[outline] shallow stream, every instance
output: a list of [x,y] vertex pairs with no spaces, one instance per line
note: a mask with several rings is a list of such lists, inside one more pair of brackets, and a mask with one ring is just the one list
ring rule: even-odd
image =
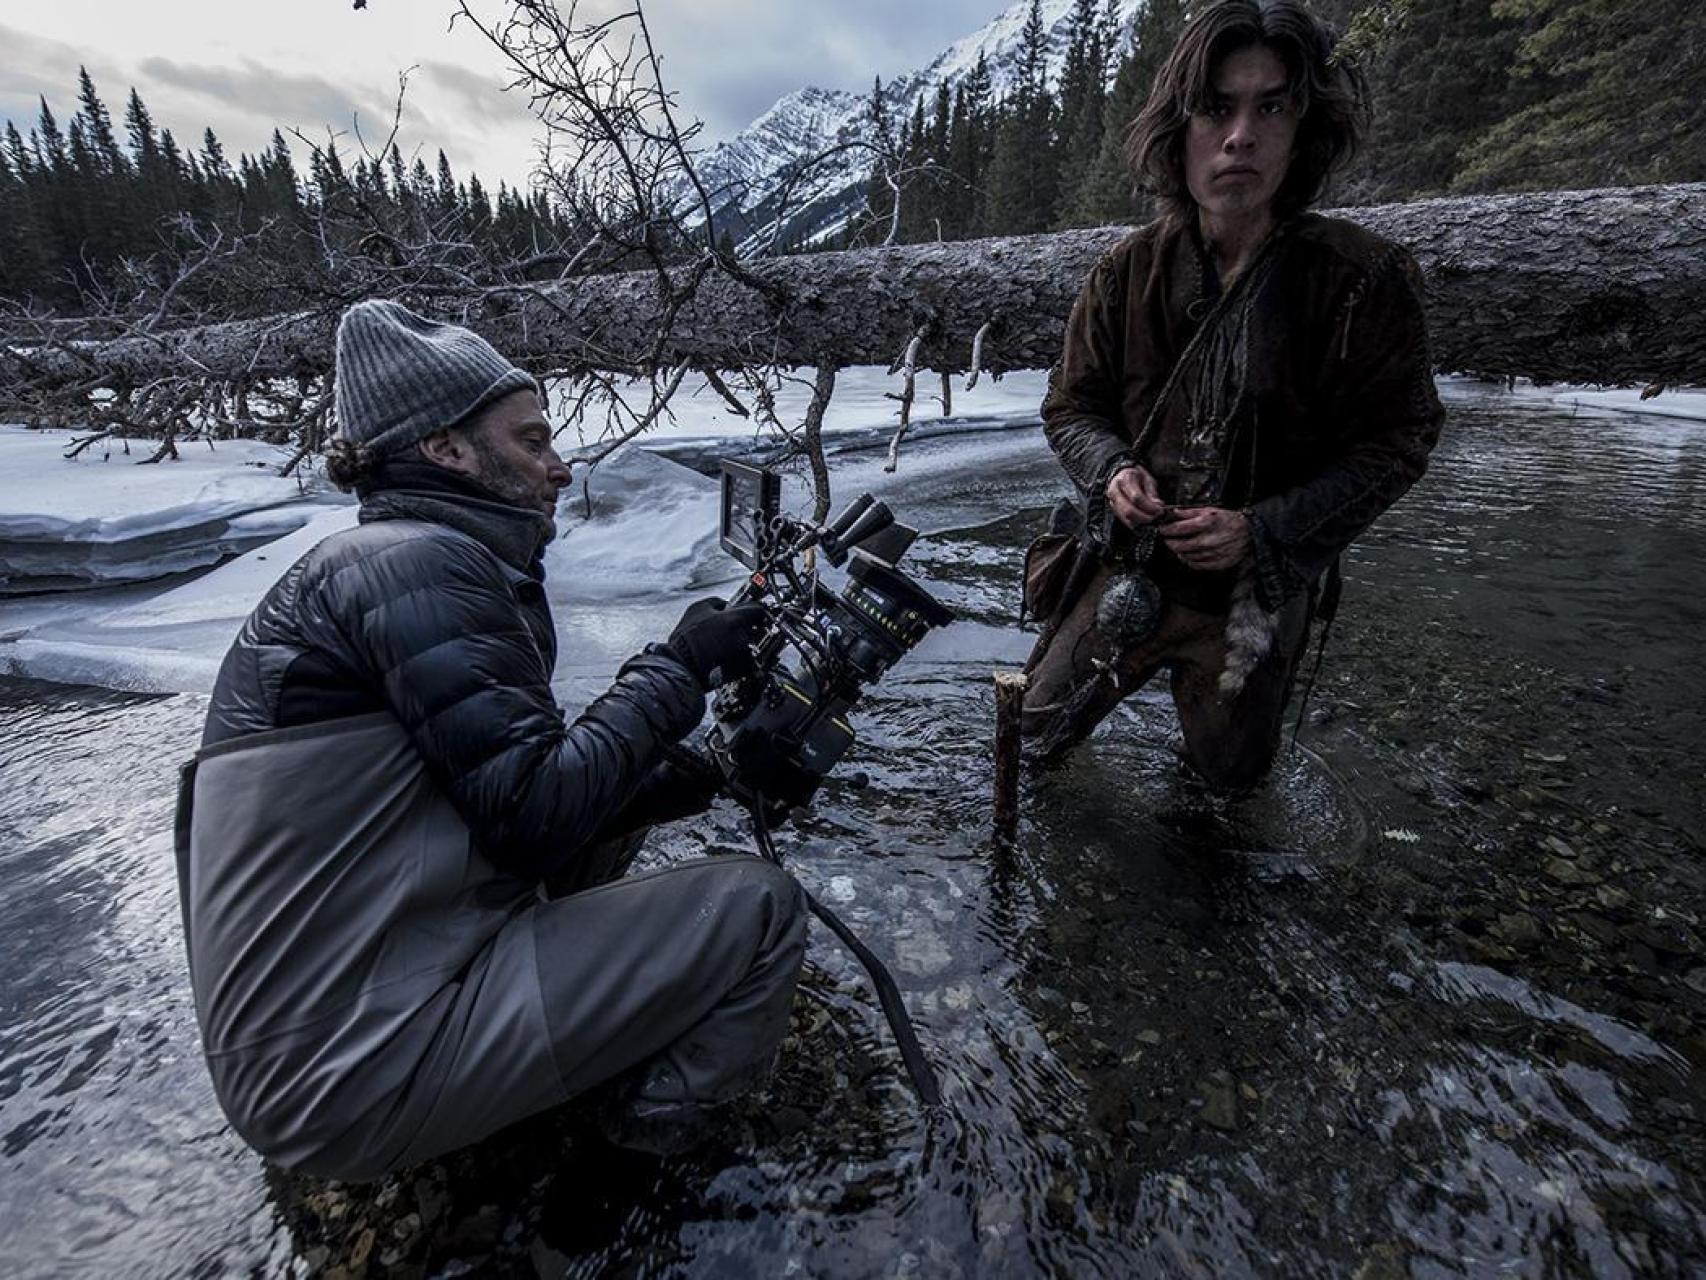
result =
[[[269,1174],[222,1123],[199,1058],[183,963],[169,832],[175,763],[193,749],[206,703],[9,680],[0,698],[0,1265],[8,1274],[288,1272],[769,1275],[1683,1275],[1706,1259],[1705,985],[1701,645],[1706,554],[1706,424],[1542,409],[1460,392],[1430,476],[1353,551],[1346,595],[1297,741],[1267,791],[1239,804],[1210,800],[1174,764],[1171,709],[1158,689],[1129,702],[1061,771],[1029,779],[1019,848],[997,855],[987,838],[991,661],[1009,658],[1019,551],[1062,482],[1036,432],[918,442],[966,457],[892,502],[928,529],[909,565],[969,619],[905,662],[859,711],[861,789],[832,784],[813,813],[778,838],[797,873],[890,963],[945,1087],[941,1114],[918,1110],[861,970],[819,929],[782,1070],[766,1093],[711,1151],[659,1167],[613,1168],[586,1155],[570,1116],[524,1125],[469,1154],[373,1188],[334,1188]],[[738,810],[658,833],[652,862],[749,847]]]

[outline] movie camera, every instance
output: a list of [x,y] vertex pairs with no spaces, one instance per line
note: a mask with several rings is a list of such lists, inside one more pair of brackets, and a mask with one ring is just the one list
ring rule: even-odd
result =
[[[766,469],[725,460],[721,478],[720,546],[752,571],[731,604],[759,602],[767,611],[769,624],[755,645],[756,673],[719,689],[713,703],[714,723],[704,744],[733,794],[748,805],[780,813],[806,802],[856,739],[847,715],[864,692],[932,629],[952,621],[954,613],[894,566],[918,534],[897,522],[887,505],[863,494],[826,525],[817,526],[780,512],[780,476]],[[814,548],[818,558],[835,567],[847,566],[847,581],[838,594],[820,581],[816,564],[803,570],[797,560]]]

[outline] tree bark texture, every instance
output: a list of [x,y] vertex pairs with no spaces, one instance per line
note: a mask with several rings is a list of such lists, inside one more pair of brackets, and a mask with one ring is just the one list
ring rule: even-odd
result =
[[[1336,212],[1409,247],[1425,271],[1434,361],[1438,371],[1590,383],[1706,383],[1706,183],[1658,187],[1441,199]],[[660,363],[729,368],[773,361],[786,366],[889,365],[922,331],[921,365],[949,372],[968,368],[974,334],[988,321],[983,367],[992,372],[1052,365],[1074,297],[1097,258],[1129,233],[1124,227],[1043,235],[797,256],[751,264],[752,271],[780,288],[775,298],[713,271],[675,323]],[[230,322],[82,346],[0,355],[0,380],[33,390],[92,383],[120,388],[185,374],[240,380],[321,374],[330,369],[335,316],[305,315]],[[625,369],[651,348],[663,311],[654,276],[639,274],[587,278],[571,287],[488,300],[472,321],[502,352],[536,370]]]

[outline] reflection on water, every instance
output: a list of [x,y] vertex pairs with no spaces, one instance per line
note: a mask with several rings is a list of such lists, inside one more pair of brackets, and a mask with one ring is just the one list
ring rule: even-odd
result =
[[270,1216],[264,1212],[260,1169],[223,1125],[202,1066],[185,976],[169,830],[175,791],[171,765],[198,739],[202,704],[190,698],[164,700],[10,681],[0,683],[0,809],[0,960],[5,976],[0,1038],[0,1209],[7,1273],[46,1275],[127,1269],[139,1261],[164,1269],[260,1265],[275,1255]]
[[[195,743],[202,703],[0,684],[0,950],[7,976],[0,1030],[0,1209],[7,1272],[277,1270],[347,1261],[353,1239],[370,1271],[412,1264],[523,1274],[1055,1274],[1680,1275],[1706,1250],[1701,1113],[1700,827],[1697,571],[1706,542],[1706,432],[1682,423],[1560,416],[1459,399],[1432,475],[1352,556],[1348,597],[1300,740],[1265,793],[1234,804],[1208,798],[1176,766],[1166,699],[1134,698],[1062,770],[1030,779],[1020,847],[999,857],[987,844],[988,666],[942,652],[905,664],[861,710],[863,791],[836,785],[782,841],[799,875],[885,957],[905,993],[948,1100],[940,1115],[919,1112],[860,968],[825,936],[814,943],[782,1072],[714,1150],[660,1167],[589,1157],[569,1114],[522,1126],[485,1149],[375,1190],[335,1194],[267,1174],[220,1122],[198,1057],[183,972],[169,836],[173,763]],[[1019,548],[1041,516],[1052,465],[1040,446],[1001,470],[1024,513],[1004,518],[987,494],[910,557],[935,590],[977,622],[1008,626]],[[705,822],[660,834],[651,861],[748,846],[738,813],[721,808]],[[931,511],[958,510],[932,487]]]

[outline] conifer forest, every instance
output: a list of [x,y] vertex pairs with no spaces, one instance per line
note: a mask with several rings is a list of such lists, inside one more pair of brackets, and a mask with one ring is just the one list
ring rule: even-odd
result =
[[[562,263],[539,249],[573,240],[573,200],[543,184],[528,192],[453,172],[446,158],[404,157],[393,142],[374,153],[276,134],[263,152],[230,157],[211,126],[191,145],[156,125],[144,100],[131,88],[119,122],[86,71],[75,88],[75,110],[44,101],[28,135],[11,126],[0,150],[0,296],[30,310],[79,315],[169,285],[204,311],[240,317],[344,300],[321,240],[328,225],[340,227],[357,257],[384,255],[363,226],[425,230],[511,277],[550,276]],[[1617,186],[1706,180],[1706,44],[1693,0],[1319,0],[1362,61],[1373,92],[1374,118],[1367,142],[1325,201],[1340,205],[1391,203],[1425,196]],[[1033,233],[1140,221],[1147,211],[1131,187],[1122,141],[1174,37],[1192,10],[1191,0],[1150,0],[1127,38],[1105,0],[1077,0],[1063,64],[1051,76],[1040,9],[1033,3],[1014,85],[997,97],[986,66],[903,119],[891,119],[877,81],[868,124],[881,167],[873,167],[866,214],[820,249],[881,243],[892,221],[895,241],[905,243]],[[210,261],[225,259],[198,279],[179,279],[187,255]]]

